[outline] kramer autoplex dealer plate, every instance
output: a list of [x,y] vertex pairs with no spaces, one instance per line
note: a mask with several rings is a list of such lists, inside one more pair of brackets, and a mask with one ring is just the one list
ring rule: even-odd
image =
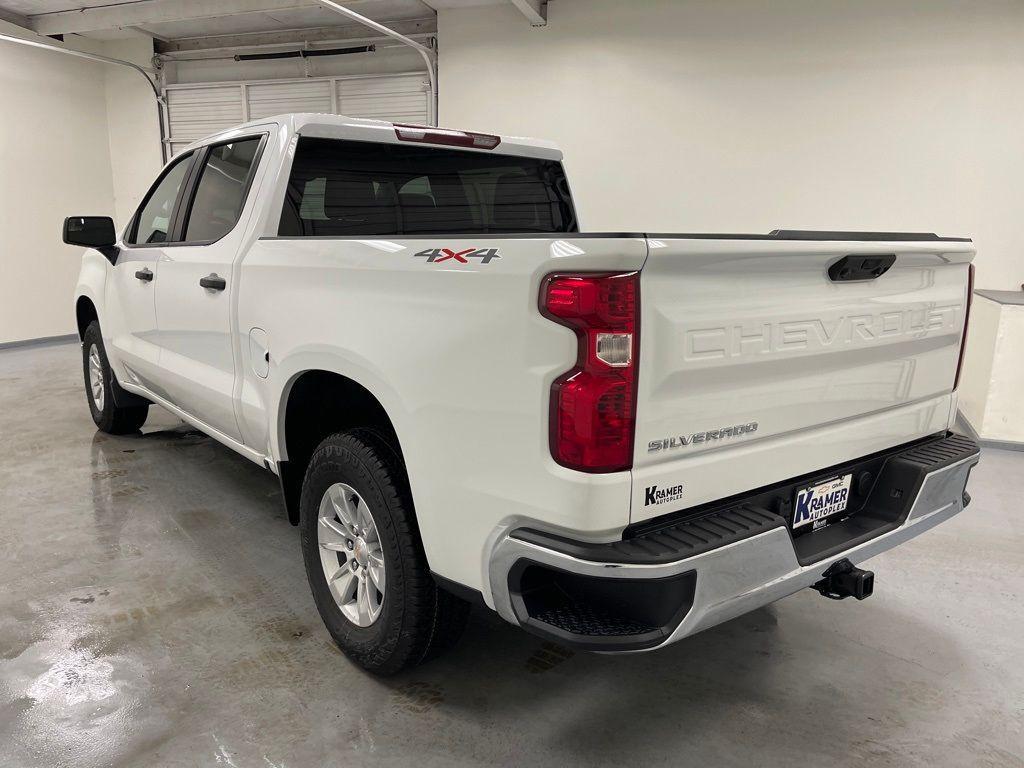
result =
[[792,526],[793,530],[813,523],[815,528],[819,527],[818,523],[824,524],[825,519],[846,510],[849,500],[852,474],[845,474],[805,488],[799,489],[795,496]]

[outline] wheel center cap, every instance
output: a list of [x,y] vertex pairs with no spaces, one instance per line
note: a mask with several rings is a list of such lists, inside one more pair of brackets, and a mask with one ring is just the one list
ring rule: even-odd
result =
[[366,544],[362,538],[356,538],[353,550],[353,554],[358,564],[363,567],[366,567],[368,562],[368,549]]

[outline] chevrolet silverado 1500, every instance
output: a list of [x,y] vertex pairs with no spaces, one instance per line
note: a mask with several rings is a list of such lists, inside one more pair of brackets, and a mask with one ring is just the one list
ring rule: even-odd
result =
[[354,661],[383,675],[418,663],[457,640],[473,600],[537,635],[595,651],[655,649],[807,587],[836,598],[871,595],[874,576],[858,564],[947,520],[968,504],[965,484],[980,451],[969,438],[951,433],[971,290],[972,242],[930,234],[778,231],[763,235],[582,233],[558,148],[542,141],[321,115],[295,114],[255,121],[195,143],[169,162],[119,236],[109,218],[75,216],[64,221],[64,241],[86,247],[75,297],[89,407],[98,429],[119,435],[138,431],[154,402],[277,475],[289,517],[297,525],[313,598],[331,636]]

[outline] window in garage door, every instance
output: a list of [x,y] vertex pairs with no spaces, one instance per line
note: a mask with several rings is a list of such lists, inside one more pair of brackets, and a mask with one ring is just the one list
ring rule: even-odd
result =
[[405,73],[399,74],[201,84],[175,84],[166,87],[167,113],[171,149],[174,154],[191,142],[246,121],[289,112],[314,112],[419,124],[427,123],[430,94],[426,73]]

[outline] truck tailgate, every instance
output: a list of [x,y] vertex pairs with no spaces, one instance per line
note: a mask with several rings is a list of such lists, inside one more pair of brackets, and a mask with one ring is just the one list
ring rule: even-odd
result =
[[[641,338],[631,522],[636,522],[754,489],[904,443],[946,429],[955,399],[952,395],[967,307],[968,265],[975,251],[969,240],[892,241],[741,239],[652,236],[641,276]],[[896,257],[881,276],[857,280],[830,278],[829,267],[847,256]]]

